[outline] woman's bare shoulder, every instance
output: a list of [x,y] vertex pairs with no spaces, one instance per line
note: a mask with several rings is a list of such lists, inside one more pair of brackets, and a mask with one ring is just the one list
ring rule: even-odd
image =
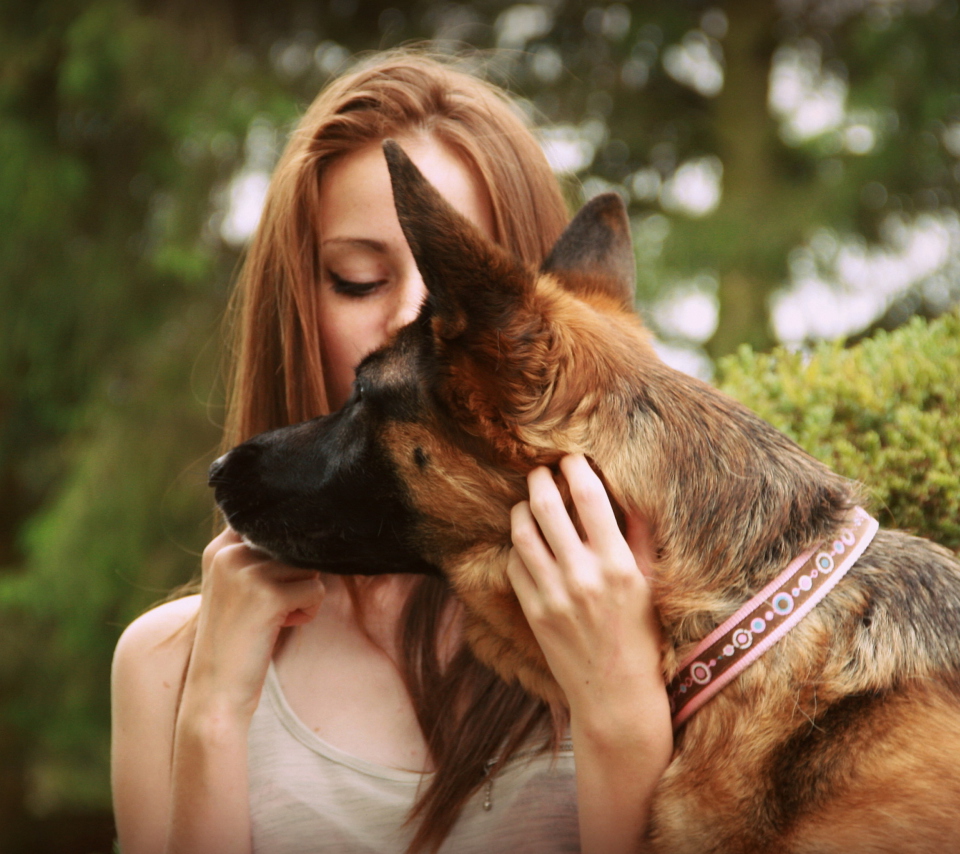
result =
[[[154,672],[171,670],[182,672],[192,647],[193,632],[189,629],[199,610],[200,595],[192,595],[163,603],[146,612],[132,622],[124,631],[117,645],[114,657],[114,668],[139,670],[143,666]],[[161,677],[166,674],[156,673]]]

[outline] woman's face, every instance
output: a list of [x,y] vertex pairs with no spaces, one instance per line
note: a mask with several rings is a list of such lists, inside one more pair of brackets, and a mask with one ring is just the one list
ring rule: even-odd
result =
[[[323,173],[320,190],[321,272],[319,314],[326,387],[331,410],[341,407],[349,395],[357,365],[365,356],[382,345],[395,330],[413,321],[427,292],[400,226],[394,206],[390,178],[380,143],[373,143],[335,160]],[[493,229],[489,198],[482,184],[457,155],[428,135],[396,137],[406,153],[452,206],[492,237]]]

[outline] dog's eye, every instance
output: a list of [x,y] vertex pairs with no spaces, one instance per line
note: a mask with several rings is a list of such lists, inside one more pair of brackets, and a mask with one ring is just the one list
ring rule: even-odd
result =
[[362,381],[356,380],[354,384],[353,395],[353,402],[358,402],[362,399],[364,392],[364,385]]

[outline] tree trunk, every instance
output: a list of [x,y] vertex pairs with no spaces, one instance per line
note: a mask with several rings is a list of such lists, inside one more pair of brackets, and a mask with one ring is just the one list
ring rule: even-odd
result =
[[727,257],[737,259],[737,267],[720,267],[720,316],[718,330],[706,347],[713,358],[732,352],[741,341],[764,349],[772,343],[768,319],[767,298],[772,286],[777,256],[785,242],[776,213],[763,209],[763,200],[777,197],[778,174],[776,129],[767,107],[768,80],[776,43],[774,32],[777,15],[774,0],[735,0],[723,6],[728,18],[728,31],[723,43],[725,58],[725,85],[713,104],[719,156],[724,164],[723,197],[715,216],[724,221],[733,241]]

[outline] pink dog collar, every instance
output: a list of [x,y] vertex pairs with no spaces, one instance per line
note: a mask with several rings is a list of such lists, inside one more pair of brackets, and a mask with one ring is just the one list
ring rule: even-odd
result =
[[813,609],[856,561],[872,540],[880,524],[861,508],[855,507],[836,540],[815,546],[794,559],[780,575],[731,617],[704,639],[684,662],[668,687],[674,730],[678,728],[695,712],[781,638]]

